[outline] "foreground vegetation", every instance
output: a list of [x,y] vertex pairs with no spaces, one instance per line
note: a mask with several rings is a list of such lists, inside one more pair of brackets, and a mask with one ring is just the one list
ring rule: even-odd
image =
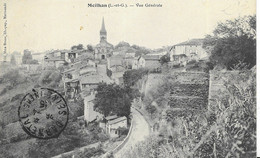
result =
[[161,120],[158,131],[155,135],[142,142],[131,151],[127,158],[140,158],[146,155],[145,157],[173,157],[177,158],[188,157],[200,157],[205,158],[212,157],[216,158],[233,157],[246,157],[250,158],[256,156],[256,100],[255,95],[256,89],[255,73],[250,75],[241,74],[230,78],[225,82],[225,86],[228,92],[227,96],[222,95],[214,104],[210,104],[208,108],[203,111],[188,109],[169,109],[162,113],[155,110],[153,115],[152,114],[150,119],[155,119],[152,116],[155,115],[161,114]]
[[[166,81],[161,84],[157,84],[157,88],[153,88],[153,92],[142,96],[142,104],[140,105],[146,112],[155,125],[155,130],[154,134],[130,150],[125,158],[140,158],[144,157],[151,158],[163,158],[167,157],[176,158],[190,157],[211,158],[218,158],[241,157],[251,158],[256,157],[256,72],[248,70],[255,66],[256,61],[255,34],[255,16],[247,16],[230,21],[219,23],[214,32],[214,36],[208,36],[204,43],[204,47],[211,54],[210,59],[210,64],[206,63],[207,67],[202,71],[206,72],[210,69],[220,67],[221,69],[236,70],[241,70],[235,75],[230,75],[224,82],[226,93],[218,92],[218,97],[214,98],[214,102],[210,102],[206,108],[200,109],[185,107],[186,103],[175,103],[173,107],[169,107],[170,96],[176,92],[168,93],[167,88],[172,85]],[[192,70],[203,67],[196,62],[188,64],[188,70]],[[190,86],[182,87],[180,92],[176,86],[175,89],[180,93],[184,90],[186,95],[190,95],[191,90],[185,90]]]
[[42,73],[32,76],[25,71],[19,70],[16,66],[2,74],[0,82],[1,89],[0,94],[0,141],[0,157],[17,157],[17,155],[22,155],[25,157],[47,157],[54,156],[58,154],[72,150],[78,147],[83,146],[100,141],[104,141],[109,138],[105,135],[100,134],[101,130],[95,124],[89,133],[83,130],[82,130],[81,126],[85,124],[77,121],[77,117],[82,116],[84,107],[82,98],[76,101],[72,103],[68,103],[70,106],[70,121],[67,126],[65,131],[61,134],[59,138],[47,140],[37,140],[30,137],[23,131],[18,121],[17,109],[19,105],[20,100],[23,98],[27,91],[29,91],[33,88],[44,87],[48,87],[56,90],[62,93],[63,85],[59,70],[43,70]]

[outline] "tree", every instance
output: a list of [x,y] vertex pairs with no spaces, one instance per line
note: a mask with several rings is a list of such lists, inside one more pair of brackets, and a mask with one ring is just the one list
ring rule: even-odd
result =
[[91,52],[95,51],[94,50],[93,46],[91,45],[87,45],[87,50]]
[[130,87],[134,85],[137,81],[143,77],[143,76],[148,74],[148,70],[146,69],[139,69],[135,70],[132,70],[126,71],[123,75],[124,86],[126,87]]
[[[214,65],[221,65],[225,66],[229,70],[235,68],[237,64],[243,65],[247,65],[248,68],[252,68],[256,63],[256,23],[255,25],[256,20],[256,16],[244,16],[246,17],[241,17],[234,20],[228,20],[222,23],[218,24],[214,31],[214,36],[208,35],[205,39],[203,45],[204,48],[211,53],[210,62]],[[240,64],[241,62],[246,64]],[[245,67],[239,67],[242,69]]]
[[40,77],[39,78],[38,83],[42,86],[47,87],[58,88],[60,84],[62,77],[60,73],[58,72],[60,71],[47,70],[43,72],[42,72]]
[[132,98],[127,92],[128,92],[128,90],[119,86],[115,84],[111,84],[101,83],[97,88],[97,93],[95,99],[94,108],[98,111],[107,116],[112,113],[113,114],[115,114],[119,116],[124,116],[128,117],[130,114],[130,110]]
[[71,47],[71,50],[75,50],[74,49],[78,50],[82,50],[83,49],[83,45],[81,44],[77,45],[75,45]]
[[170,60],[170,57],[167,55],[165,55],[161,57],[160,60],[161,65],[167,64]]
[[112,71],[108,69],[107,70],[107,76],[110,77],[112,76]]
[[12,53],[10,62],[12,65],[16,65],[16,60],[14,55]]
[[141,48],[141,49],[136,51],[136,55],[134,56],[140,56],[148,54],[151,52],[150,50]]
[[148,105],[145,107],[147,112],[151,115],[153,115],[157,110],[155,106],[151,105]]
[[4,81],[5,81],[9,82],[11,87],[15,87],[17,85],[22,83],[26,81],[26,78],[22,75],[20,74],[18,69],[12,69],[14,70],[10,70],[3,75]]
[[30,51],[28,50],[24,50],[24,53],[22,59],[22,63],[24,64],[28,64],[32,59],[32,55]]
[[40,64],[37,62],[39,61],[34,59],[29,61],[28,60],[28,64]]
[[130,44],[126,42],[122,41],[118,43],[115,47],[115,49],[117,49],[120,48],[118,49],[125,47],[130,47]]
[[24,49],[24,53],[22,59],[22,64],[40,64],[37,62],[39,61],[34,59],[33,60],[32,55],[30,51],[26,49],[25,51]]

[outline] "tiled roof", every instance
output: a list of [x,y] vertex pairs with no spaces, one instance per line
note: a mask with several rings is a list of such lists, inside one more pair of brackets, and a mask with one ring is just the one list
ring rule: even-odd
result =
[[91,72],[96,72],[96,68],[92,67],[88,66],[90,67],[85,67],[79,71],[80,75],[85,74]]
[[174,56],[187,57],[185,54],[179,54],[177,55],[172,55]]
[[117,118],[119,116],[114,115],[109,116],[105,117],[106,120],[112,120]]
[[91,94],[93,95],[89,95],[85,97],[84,96],[84,100],[89,101],[91,101],[95,99],[95,95]]
[[111,59],[123,59],[124,57],[124,55],[122,55],[118,54],[120,55],[114,55],[109,58]]
[[76,82],[80,80],[77,79],[70,79],[66,78],[64,82]]
[[72,50],[65,52],[68,53],[81,53],[86,51],[88,50],[83,49],[81,50]]
[[61,59],[60,57],[47,57],[49,58],[45,59],[45,61],[65,61],[65,59]]
[[89,53],[85,53],[80,55],[74,60],[77,61],[88,61],[89,59],[93,59],[94,57],[94,55]]
[[110,121],[108,121],[108,124],[114,124],[128,119],[124,116],[122,117],[120,117]]
[[102,76],[100,75],[91,75],[89,76],[85,76],[81,77],[80,81],[82,85],[83,84],[97,84],[103,81],[102,78]]
[[71,69],[64,70],[63,73],[74,71],[76,70],[73,68],[69,68]]
[[204,40],[205,39],[193,39],[186,41],[175,45],[175,46],[186,45],[202,45]]
[[142,57],[146,60],[159,60],[161,56],[159,55],[146,55]]

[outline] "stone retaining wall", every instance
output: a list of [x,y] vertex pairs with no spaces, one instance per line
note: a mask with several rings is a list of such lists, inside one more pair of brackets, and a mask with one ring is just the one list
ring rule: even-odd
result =
[[153,93],[154,90],[159,88],[166,83],[167,83],[167,88],[165,88],[170,94],[168,97],[169,101],[169,105],[173,108],[184,108],[203,109],[207,108],[208,103],[209,81],[209,75],[208,73],[200,72],[173,72],[169,74],[149,74],[146,85],[145,96],[149,96],[149,93]]

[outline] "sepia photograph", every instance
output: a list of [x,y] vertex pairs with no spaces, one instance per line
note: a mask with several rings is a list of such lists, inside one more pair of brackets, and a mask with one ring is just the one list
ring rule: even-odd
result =
[[255,158],[257,154],[257,144],[256,49],[256,0],[110,0],[1,0],[0,5],[0,158]]

